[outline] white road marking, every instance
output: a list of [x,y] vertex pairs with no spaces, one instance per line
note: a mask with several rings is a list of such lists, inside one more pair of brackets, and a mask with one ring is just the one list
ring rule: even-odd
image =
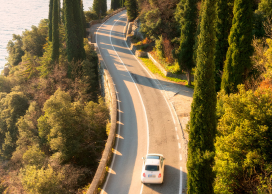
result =
[[[139,63],[145,71],[149,74],[150,78],[154,78],[152,79],[156,80],[156,83],[159,89],[164,91],[165,94],[167,95],[164,88],[160,82],[159,82],[157,78],[150,74],[150,73],[147,69],[139,60],[133,53],[128,46],[126,41],[125,38],[126,38],[124,35],[124,41],[128,49],[134,57]],[[169,103],[164,94],[163,96],[165,100],[167,105],[168,105],[172,118],[172,119],[174,123],[175,126],[176,124],[175,118],[174,116],[171,108],[170,107]],[[178,120],[179,123],[179,120],[177,114],[172,103],[171,104],[175,115],[177,120]],[[179,186],[179,189],[181,192],[182,188],[182,179]],[[142,194],[143,188],[143,183],[141,189],[140,194]],[[177,127],[175,127],[175,128],[177,132]],[[179,139],[178,135],[177,138]],[[160,92],[164,93],[162,91]],[[183,178],[181,177],[180,177],[181,179]]]
[[179,194],[182,194],[182,176],[183,172],[182,171],[182,167],[180,167],[180,183]]
[[144,105],[142,97],[137,86],[137,85],[132,76],[128,70],[126,66],[123,62],[122,60],[115,49],[112,43],[111,36],[112,30],[115,25],[122,17],[119,17],[117,21],[114,22],[116,23],[114,23],[110,32],[110,39],[111,45],[120,61],[126,69],[127,72],[131,78],[135,86],[140,98],[144,111],[147,125],[146,128],[147,126],[147,155],[149,152],[149,128],[147,115],[145,105]]
[[179,136],[177,134],[177,138],[179,141]]
[[[110,32],[110,41],[112,46],[115,52],[122,63],[125,67],[131,78],[135,85],[140,97],[142,103],[146,118],[147,126],[147,154],[149,151],[149,129],[147,117],[145,106],[144,106],[142,98],[136,84],[131,75],[127,69],[123,62],[117,53],[113,45],[112,44],[111,38],[111,34],[112,30],[116,23],[122,17],[119,17],[119,18],[114,24]],[[99,49],[99,53],[100,53],[103,60],[104,61],[102,54],[98,45],[97,38],[97,34],[100,28],[104,25],[106,21],[97,29],[96,36],[96,40],[97,48]],[[101,194],[103,194],[109,179],[110,175],[110,173],[108,173],[108,175],[103,187]],[[117,97],[118,105],[119,109],[120,107],[120,102],[117,90],[115,87]],[[115,159],[115,155],[114,153],[112,161],[111,166],[110,168],[112,169]],[[117,138],[115,149],[117,149],[119,140],[119,138]],[[118,125],[118,133],[120,136],[120,125]],[[121,122],[121,115],[119,110],[119,119]],[[105,62],[104,64],[107,66],[107,65]]]
[[[111,37],[111,33],[114,26],[115,26],[116,22],[120,20],[121,17],[119,17],[119,19],[114,23],[110,32],[110,39],[111,45],[119,59],[123,65],[126,69],[131,78],[134,83],[139,95],[140,99],[142,103],[146,118],[147,128],[147,154],[149,151],[149,129],[147,116],[145,107],[141,96],[137,86],[134,80],[131,75],[126,66],[121,59],[114,47],[112,43]],[[107,184],[107,182],[109,178],[110,174],[108,174],[108,176],[103,188],[102,193],[103,194],[103,189],[104,191]],[[142,185],[141,189],[141,193],[142,193],[143,185]],[[113,158],[112,164],[113,166],[114,160]],[[102,26],[104,24],[103,22]],[[99,29],[101,27],[100,25]],[[97,40],[97,35],[96,38]],[[97,44],[97,41],[96,42]],[[102,57],[102,54],[101,55]]]
[[177,131],[177,127],[175,127],[175,131]]
[[181,149],[181,144],[179,142],[178,145],[179,149]]
[[[117,21],[118,21],[123,17],[119,17],[119,18],[114,24],[110,32],[110,38],[111,44],[115,52],[120,60],[122,64],[123,64],[130,76],[135,85],[138,92],[144,108],[145,114],[146,112],[140,93],[136,84],[132,77],[127,68],[116,51],[113,45],[112,44],[111,38],[111,34],[112,30],[115,25]],[[156,80],[157,84],[158,87],[165,92],[165,90],[161,84],[155,77],[151,75],[147,69],[142,64],[138,59],[132,52],[129,48],[126,42],[126,40],[125,42],[126,44],[128,49],[140,64],[146,71],[150,76],[152,78],[155,80]],[[147,128],[147,154],[149,151],[149,132],[147,116],[146,114]],[[180,177],[179,194],[183,193],[182,192],[182,167],[180,167]],[[163,96],[169,108],[174,124],[176,124],[174,116],[171,108],[170,107],[169,103],[165,97],[163,94]],[[105,188],[109,178],[110,174],[111,173],[109,173],[106,181],[103,188],[102,193],[103,193],[104,188]],[[142,183],[140,194],[142,194],[143,189],[143,185]],[[112,160],[111,168],[112,168],[114,161],[115,157],[113,157],[113,162]],[[101,26],[103,26],[106,21],[98,28],[97,33]],[[177,119],[178,119],[176,112],[174,110]],[[100,52],[100,50],[98,44],[97,45],[97,46]],[[96,37],[96,44],[97,42],[97,35]],[[177,127],[175,127],[176,132],[177,131]],[[120,130],[121,129],[118,129],[118,134]],[[179,139],[178,135],[177,134],[177,139]],[[172,105],[173,109],[175,110],[173,106],[173,103]],[[103,57],[101,53],[102,59]],[[118,145],[118,141],[117,139],[117,143]],[[180,157],[182,160],[181,156],[180,154]],[[124,39],[125,40],[125,36]],[[119,126],[120,128],[120,125]]]
[[183,155],[179,154],[180,160],[182,160],[182,156]]

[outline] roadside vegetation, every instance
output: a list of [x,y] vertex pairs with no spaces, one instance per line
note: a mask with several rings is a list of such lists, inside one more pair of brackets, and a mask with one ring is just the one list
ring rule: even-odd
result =
[[[272,2],[267,0],[126,0],[112,0],[110,12],[126,5],[129,22],[137,18],[140,24],[140,30],[144,36],[143,41],[132,36],[132,40],[140,50],[152,52],[153,56],[169,71],[175,74],[186,74],[187,78],[186,82],[189,86],[194,85],[194,92],[190,122],[188,126],[189,136],[187,193],[215,194],[226,193],[272,193],[272,155],[271,151],[272,125]],[[0,193],[83,193],[95,173],[105,142],[108,110],[99,92],[97,63],[99,58],[84,39],[85,23],[104,17],[107,13],[106,0],[95,0],[92,8],[84,14],[82,4],[65,0],[63,1],[64,9],[60,11],[59,0],[50,0],[49,19],[41,21],[38,27],[33,26],[31,30],[24,31],[22,35],[13,35],[13,39],[8,43],[7,48],[9,54],[7,68],[0,77]],[[147,58],[141,59],[153,73],[162,75],[158,68]],[[172,81],[185,82],[174,77]]]
[[7,68],[9,69],[0,76],[0,193],[83,193],[95,174],[107,137],[106,131],[109,115],[109,111],[104,101],[100,96],[98,77],[98,56],[85,39],[85,18],[81,1],[72,1],[64,0],[62,12],[59,6],[60,0],[49,0],[49,19],[41,21],[38,27],[32,26],[31,30],[24,31],[22,35],[13,35],[13,39],[8,43],[7,48],[9,54]]
[[[225,1],[201,0],[138,0],[139,12],[138,18],[140,25],[140,30],[144,36],[144,40],[140,40],[134,37],[131,38],[137,49],[150,52],[166,69],[170,67],[176,73],[186,73],[188,86],[194,84],[194,92],[190,122],[188,126],[189,136],[187,193],[268,193],[272,193],[272,160],[271,156],[272,112],[271,102],[272,96],[272,54],[271,50],[272,28],[272,22],[271,1],[265,0],[256,1],[250,0],[229,0]],[[148,58],[140,58],[153,73],[163,75]],[[190,82],[193,75],[195,82]],[[177,63],[180,68],[175,68]]]

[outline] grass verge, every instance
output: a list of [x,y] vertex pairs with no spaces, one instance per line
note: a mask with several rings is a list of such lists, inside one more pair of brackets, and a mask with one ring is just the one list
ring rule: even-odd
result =
[[182,80],[178,78],[168,77],[165,76],[159,69],[149,58],[145,58],[139,57],[139,58],[152,73],[155,74],[159,75],[168,80],[184,85],[190,88],[194,88],[194,83],[193,81],[191,86],[189,86],[187,80]]

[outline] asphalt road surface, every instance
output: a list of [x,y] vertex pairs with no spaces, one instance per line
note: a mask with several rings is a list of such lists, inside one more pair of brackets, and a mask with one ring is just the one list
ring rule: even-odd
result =
[[[105,182],[102,193],[115,194],[151,194],[155,193],[172,194],[179,194],[183,192],[185,184],[184,177],[186,178],[186,173],[181,169],[185,169],[185,161],[182,160],[181,134],[178,122],[172,107],[164,96],[164,92],[159,83],[129,50],[124,39],[124,30],[127,19],[126,10],[112,17],[99,27],[96,34],[96,42],[102,57],[113,79],[117,93],[119,117],[116,145],[110,171]],[[142,184],[140,179],[142,166],[143,162],[141,158],[148,153],[156,153],[163,154],[166,159],[164,179],[164,183],[156,185],[152,184]]]

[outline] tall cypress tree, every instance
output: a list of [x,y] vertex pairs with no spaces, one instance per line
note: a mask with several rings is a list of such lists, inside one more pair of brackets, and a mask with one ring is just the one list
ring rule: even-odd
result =
[[49,32],[48,39],[51,43],[52,39],[52,26],[53,20],[52,22],[53,7],[53,0],[50,0],[49,5],[49,19],[48,17],[49,22],[48,31]]
[[99,16],[101,16],[106,15],[107,9],[107,4],[106,0],[94,0],[93,3],[93,9],[95,13]]
[[244,83],[251,65],[250,57],[253,52],[253,47],[251,46],[252,38],[252,24],[253,12],[252,8],[253,0],[235,0],[233,13],[234,15],[232,23],[232,27],[230,33],[228,41],[229,41],[229,47],[227,53],[226,60],[224,66],[223,76],[222,78],[221,89],[225,90],[228,93],[232,93],[237,91],[237,85]]
[[116,9],[120,8],[120,0],[111,0],[111,8],[112,10],[116,10]]
[[102,6],[101,5],[102,15],[106,15],[107,13],[107,0],[101,0]]
[[190,121],[189,144],[187,168],[188,170],[188,183],[187,181],[188,194],[213,194],[213,185],[214,175],[212,170],[212,166],[214,159],[214,141],[216,129],[216,98],[214,74],[215,67],[214,66],[214,40],[215,36],[214,31],[215,5],[217,0],[204,0],[202,4],[200,31],[198,42],[197,57],[197,62],[195,80],[195,86],[193,98],[192,109],[190,115]]
[[195,64],[193,60],[194,47],[195,43],[195,36],[197,25],[197,1],[199,0],[186,0],[185,4],[184,5],[184,10],[182,14],[183,16],[180,21],[181,25],[181,30],[180,43],[178,59],[179,65],[181,68],[187,71],[187,75],[188,85],[191,85],[191,71]]
[[120,4],[119,2],[121,8],[124,7],[124,0],[120,0]]
[[81,9],[82,9],[81,5],[80,0],[64,0],[63,3],[64,12],[65,30],[66,38],[67,54],[68,60],[69,62],[74,61],[82,60],[85,59],[85,53],[83,41],[83,27],[81,13]]
[[230,32],[232,16],[232,10],[228,7],[229,0],[218,0],[216,6],[216,13],[215,28],[216,32],[215,47],[215,58],[214,56],[215,64],[215,75],[216,87],[216,91],[219,91],[221,87],[221,78],[223,70],[223,66],[224,62],[226,59],[226,54],[229,46],[228,41],[228,37]]
[[58,61],[59,55],[59,19],[60,21],[59,14],[59,0],[53,0],[53,6],[52,23],[52,47],[53,45],[52,53],[51,57],[53,61]]
[[125,0],[125,5],[127,10],[128,20],[131,21],[135,19],[137,17],[138,13],[138,5],[136,0]]

